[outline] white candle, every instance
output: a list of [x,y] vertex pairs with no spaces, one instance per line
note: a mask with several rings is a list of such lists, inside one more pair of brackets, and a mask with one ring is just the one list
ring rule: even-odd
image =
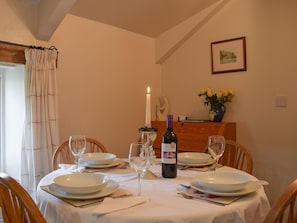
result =
[[145,123],[145,127],[149,127],[150,129],[151,125],[151,101],[150,88],[148,85],[147,89],[146,98],[146,110]]

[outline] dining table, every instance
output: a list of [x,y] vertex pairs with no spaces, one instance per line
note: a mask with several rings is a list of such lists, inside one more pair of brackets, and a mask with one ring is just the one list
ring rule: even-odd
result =
[[[196,222],[207,223],[253,223],[262,222],[270,209],[269,201],[265,192],[264,186],[257,182],[257,178],[237,169],[225,166],[221,167],[214,171],[221,172],[239,173],[249,175],[253,182],[253,187],[233,193],[215,193],[204,191],[191,186],[191,182],[195,182],[198,176],[202,174],[206,174],[214,170],[203,167],[191,168],[178,168],[176,178],[163,178],[161,172],[161,166],[160,162],[156,162],[150,167],[149,172],[141,181],[141,197],[147,198],[144,202],[117,210],[105,213],[98,212],[101,206],[108,198],[115,202],[131,198],[137,198],[138,185],[136,172],[127,164],[126,160],[121,160],[122,164],[103,168],[85,168],[82,172],[89,173],[100,173],[108,176],[113,184],[113,189],[112,193],[96,197],[82,197],[85,199],[78,199],[69,195],[59,196],[59,192],[48,190],[53,184],[55,177],[67,174],[74,174],[71,165],[67,165],[51,172],[41,179],[38,185],[36,199],[38,205],[48,223],[135,223],[192,223]],[[113,194],[120,193],[122,196],[110,198]]]

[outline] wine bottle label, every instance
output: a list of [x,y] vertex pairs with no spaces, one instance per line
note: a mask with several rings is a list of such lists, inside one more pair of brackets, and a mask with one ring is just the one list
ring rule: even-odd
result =
[[167,143],[162,143],[161,147],[162,151],[161,158],[162,163],[169,164],[176,164],[176,144],[177,143],[173,142],[169,144]]

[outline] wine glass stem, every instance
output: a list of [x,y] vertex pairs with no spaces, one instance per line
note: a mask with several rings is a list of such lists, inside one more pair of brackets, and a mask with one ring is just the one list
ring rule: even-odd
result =
[[141,194],[141,175],[142,174],[138,173],[138,196],[142,195]]
[[218,164],[218,159],[216,159],[214,171],[215,170],[216,172]]
[[218,168],[218,164],[219,158],[217,156],[215,160],[216,162],[215,161],[215,166],[214,170],[216,171]]
[[76,167],[76,172],[79,172],[79,157],[75,157]]

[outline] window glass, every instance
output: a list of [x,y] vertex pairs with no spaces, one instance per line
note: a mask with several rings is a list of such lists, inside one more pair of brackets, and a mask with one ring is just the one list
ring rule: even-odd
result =
[[25,113],[24,76],[24,65],[17,65],[12,67],[0,68],[2,70],[1,79],[2,84],[1,99],[1,131],[1,167],[1,171],[5,172],[17,179],[20,179],[20,165],[21,155],[22,135]]

